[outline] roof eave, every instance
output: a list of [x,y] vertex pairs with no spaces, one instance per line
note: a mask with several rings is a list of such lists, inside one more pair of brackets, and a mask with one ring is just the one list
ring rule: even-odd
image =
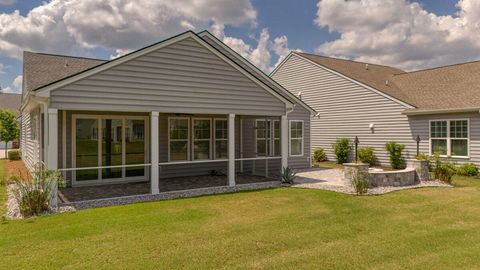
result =
[[423,109],[425,110],[420,109],[416,109],[412,110],[410,109],[402,111],[402,114],[409,116],[424,115],[438,114],[459,113],[466,113],[471,112],[480,113],[480,107],[471,107],[469,108],[456,108],[436,109]]

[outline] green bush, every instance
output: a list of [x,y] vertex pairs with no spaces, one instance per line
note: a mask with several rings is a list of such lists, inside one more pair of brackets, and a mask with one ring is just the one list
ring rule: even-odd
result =
[[402,151],[404,150],[405,146],[406,145],[396,143],[395,141],[390,141],[386,143],[385,148],[386,150],[389,154],[391,167],[394,169],[400,169],[404,167],[404,159],[402,156]]
[[462,164],[459,168],[458,166],[457,173],[458,175],[467,176],[477,176],[479,173],[479,171],[476,165],[472,163],[467,163],[463,165]]
[[319,162],[326,161],[327,159],[325,152],[323,148],[316,148],[314,151],[313,155],[313,159],[315,162]]
[[430,156],[426,154],[422,153],[421,153],[415,157],[417,158],[415,159],[419,160],[426,161],[430,160]]
[[293,169],[289,168],[291,167],[285,167],[287,168],[283,168],[282,175],[282,183],[289,184],[293,184],[294,182],[295,177],[296,179],[296,174]]
[[347,163],[350,150],[351,150],[350,141],[348,138],[337,138],[335,143],[332,146],[333,149],[337,159],[337,163],[341,164],[343,163]]
[[374,152],[374,148],[372,147],[362,147],[358,149],[358,157],[361,162],[369,164],[370,166],[374,166],[376,164],[377,160],[377,158]]
[[354,175],[352,180],[352,184],[357,194],[360,195],[366,194],[368,191],[368,182],[369,184],[368,177],[368,172],[366,171],[362,171],[360,170]]
[[12,150],[8,151],[8,159],[11,160],[20,160],[21,158],[20,151],[18,150]]
[[453,175],[456,173],[456,167],[453,163],[447,162],[443,162],[436,168],[435,169],[435,178],[436,178],[441,181],[451,184]]

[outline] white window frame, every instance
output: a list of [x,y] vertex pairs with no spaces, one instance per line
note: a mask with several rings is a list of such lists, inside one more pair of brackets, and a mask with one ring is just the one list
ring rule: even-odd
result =
[[[289,140],[288,139],[289,147],[289,156],[292,157],[303,157],[304,155],[304,136],[305,138],[304,129],[304,121],[302,120],[289,120],[289,130],[288,128],[289,134],[288,136]],[[302,128],[301,147],[301,154],[297,155],[292,155],[291,150],[291,140],[294,139],[300,139],[298,138],[292,138],[291,135],[292,122],[301,122],[302,124]]]
[[[280,120],[274,119],[267,119],[257,118],[259,119],[255,119],[255,133],[254,146],[255,152],[257,157],[259,157],[257,150],[258,140],[262,140],[269,141],[268,146],[268,157],[280,157],[281,155],[281,151],[280,149],[280,153],[275,153],[275,147],[274,149],[275,141],[278,140],[280,144],[281,142],[281,125]],[[258,133],[257,134],[258,128],[258,122],[268,122],[270,126],[269,134],[266,133],[266,138],[260,139],[257,137]],[[278,138],[275,138],[274,135],[275,122],[279,122],[279,129],[280,133]],[[267,142],[266,145],[267,147]]]
[[[219,141],[226,141],[228,142],[228,119],[226,118],[213,118],[213,131],[212,129],[213,137],[213,152],[212,159],[217,160],[216,155],[216,142]],[[227,123],[227,138],[221,138],[217,139],[216,136],[216,131],[217,121],[226,121]],[[227,145],[227,159],[228,157],[228,144]],[[221,157],[220,160],[222,159]],[[223,159],[225,159],[224,157]]]
[[98,168],[97,171],[98,179],[92,180],[76,181],[76,170],[72,170],[71,176],[72,180],[72,186],[80,186],[96,184],[118,183],[134,181],[144,181],[149,178],[147,169],[145,169],[144,176],[140,176],[126,177],[126,149],[124,132],[125,128],[125,123],[127,119],[136,120],[143,120],[145,127],[144,150],[145,152],[145,161],[147,161],[149,156],[149,121],[148,117],[139,115],[138,116],[132,115],[103,115],[81,114],[72,114],[71,119],[71,152],[72,150],[71,160],[72,168],[77,168],[76,163],[76,119],[93,119],[97,120],[97,130],[98,154],[98,158],[97,167],[103,167],[102,162],[102,142],[103,138],[102,129],[102,120],[107,119],[122,119],[122,166],[122,178],[112,178],[102,179],[102,172],[103,168]]
[[[191,120],[191,141],[192,147],[191,145],[192,152],[191,159],[192,161],[199,160],[209,160],[213,159],[212,156],[212,138],[213,140],[212,131],[212,118],[192,117]],[[209,122],[209,129],[210,137],[207,139],[195,139],[195,133],[194,135],[195,129],[195,120],[208,120]],[[194,145],[196,141],[208,141],[209,143],[209,149],[208,158],[206,159],[194,159],[195,155],[194,151],[195,151]]]
[[[468,118],[461,118],[459,119],[433,119],[429,120],[429,154],[432,155],[432,139],[446,139],[447,143],[447,155],[440,155],[440,157],[466,159],[470,158],[470,119]],[[452,121],[467,121],[467,138],[452,138],[450,134],[450,122]],[[466,140],[467,142],[467,156],[452,156],[451,153],[451,139]],[[447,123],[447,137],[445,138],[432,138],[431,135],[431,123],[434,122],[438,122],[440,121],[446,121]]]
[[[272,120],[271,121],[271,141],[272,139],[271,146],[271,155],[276,157],[281,156],[281,125],[280,120],[276,120],[274,119]],[[275,137],[275,123],[278,123],[279,129],[279,134],[278,138]],[[275,150],[275,142],[278,140],[280,147],[280,153],[276,153]]]
[[[190,135],[191,129],[191,122],[190,117],[169,117],[167,118],[168,124],[167,123],[168,132],[167,136],[168,146],[168,162],[172,162],[173,163],[175,162],[190,161],[191,155],[190,156],[191,148],[191,133]],[[170,137],[170,131],[171,119],[174,120],[178,119],[183,120],[181,119],[186,120],[188,121],[187,140],[187,159],[185,160],[176,160],[172,161],[170,158],[170,152],[171,150],[170,143],[172,140]],[[173,141],[184,141],[184,139],[173,139]]]

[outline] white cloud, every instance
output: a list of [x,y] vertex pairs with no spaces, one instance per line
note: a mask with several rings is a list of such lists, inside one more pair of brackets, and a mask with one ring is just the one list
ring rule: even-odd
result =
[[1,89],[1,92],[6,93],[21,93],[22,91],[23,76],[22,75],[18,75],[13,81],[11,85],[6,87],[6,88]]
[[13,5],[16,1],[17,0],[0,0],[0,5]]
[[163,39],[189,29],[207,29],[211,24],[231,25],[235,26],[244,25],[255,26],[257,13],[249,0],[205,0],[201,1],[193,0],[160,0],[156,1],[146,0],[131,1],[127,0],[53,0],[33,9],[23,17],[18,11],[8,14],[0,14],[0,54],[11,57],[21,58],[22,50],[27,50],[60,53],[71,53],[98,47],[123,51],[131,50]]
[[6,74],[5,68],[6,70],[5,64],[4,66],[1,62],[0,64],[0,75],[5,74]]
[[[216,24],[212,26],[212,33],[218,38],[235,51],[262,70],[267,73],[271,72],[283,59],[290,51],[288,44],[288,38],[285,36],[276,37],[272,42],[267,28],[263,28],[257,41],[256,39],[257,46],[254,48],[244,41],[243,39],[239,38],[225,36],[223,25]],[[278,58],[276,63],[272,66],[272,54]]]
[[356,60],[380,63],[395,66],[409,70],[478,59],[480,55],[480,1],[474,0],[460,0],[457,4],[459,11],[455,16],[440,16],[427,12],[419,3],[402,0],[367,0],[355,1],[333,0],[321,0],[317,5],[318,9],[315,23],[321,27],[328,27],[329,30],[340,33],[340,38],[330,42],[323,43],[317,48],[317,52],[326,55],[352,58]]

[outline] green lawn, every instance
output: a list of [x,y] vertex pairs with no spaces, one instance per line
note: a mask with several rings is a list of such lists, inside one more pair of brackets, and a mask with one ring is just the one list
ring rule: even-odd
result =
[[234,268],[315,269],[480,269],[480,181],[456,177],[457,188],[432,188],[400,191],[380,196],[352,196],[327,191],[284,188],[176,200],[87,210],[18,221],[8,221],[0,225],[0,269],[160,269],[230,269]]

